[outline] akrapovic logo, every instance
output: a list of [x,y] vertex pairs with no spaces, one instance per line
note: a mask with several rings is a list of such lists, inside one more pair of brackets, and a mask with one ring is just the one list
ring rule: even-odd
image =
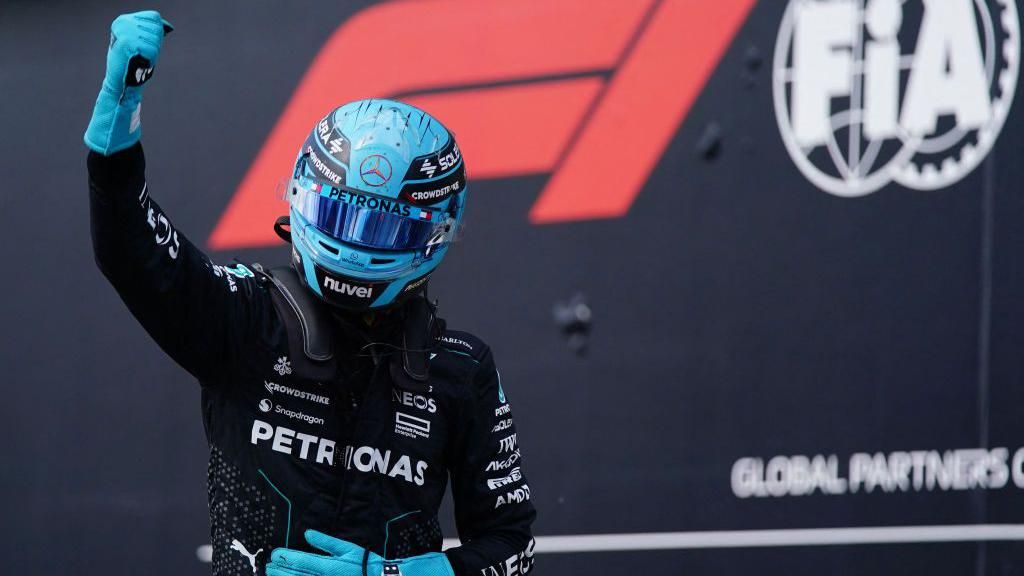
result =
[[1015,0],[790,0],[779,32],[774,59],[774,97],[777,121],[786,147],[800,171],[820,189],[838,196],[851,197],[869,194],[893,182],[915,190],[934,190],[952,185],[973,171],[991,150],[1011,108],[1018,77],[1020,51],[1019,22]]
[[517,448],[507,459],[491,461],[484,470],[487,471],[498,471],[507,469],[511,467],[521,459],[521,453]]

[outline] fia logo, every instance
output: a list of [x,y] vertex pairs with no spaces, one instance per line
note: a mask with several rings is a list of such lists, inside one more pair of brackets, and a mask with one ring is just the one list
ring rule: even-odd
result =
[[1019,23],[1015,0],[790,0],[779,32],[774,56],[773,91],[776,116],[785,146],[801,172],[820,189],[840,197],[865,196],[893,182],[912,189],[933,190],[950,186],[970,173],[990,152],[1010,110],[1018,78],[1020,47]]

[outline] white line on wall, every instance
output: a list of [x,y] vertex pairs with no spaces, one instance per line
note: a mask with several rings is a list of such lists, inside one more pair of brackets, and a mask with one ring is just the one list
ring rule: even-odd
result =
[[[904,544],[991,541],[1024,541],[1024,524],[969,524],[965,525],[940,525],[753,530],[667,532],[546,536],[536,536],[536,552],[545,554],[626,551],[775,547],[787,547],[881,544]],[[211,561],[212,551],[210,545],[202,545],[196,550],[199,561],[207,563]],[[458,539],[446,538],[443,543],[444,550],[459,545]]]

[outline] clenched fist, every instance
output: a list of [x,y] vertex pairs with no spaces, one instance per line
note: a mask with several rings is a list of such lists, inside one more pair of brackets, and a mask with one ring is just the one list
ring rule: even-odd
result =
[[103,155],[109,155],[130,147],[141,138],[141,97],[145,83],[152,77],[164,38],[174,28],[155,11],[143,11],[119,16],[113,21],[107,56],[106,72],[91,120],[85,134],[85,143],[91,149]]

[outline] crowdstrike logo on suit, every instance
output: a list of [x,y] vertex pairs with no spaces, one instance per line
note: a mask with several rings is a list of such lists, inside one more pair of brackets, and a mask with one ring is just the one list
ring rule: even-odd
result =
[[331,405],[329,396],[319,395],[285,386],[272,382],[264,381],[266,390],[271,393],[280,393],[297,398],[314,402],[324,405]]

